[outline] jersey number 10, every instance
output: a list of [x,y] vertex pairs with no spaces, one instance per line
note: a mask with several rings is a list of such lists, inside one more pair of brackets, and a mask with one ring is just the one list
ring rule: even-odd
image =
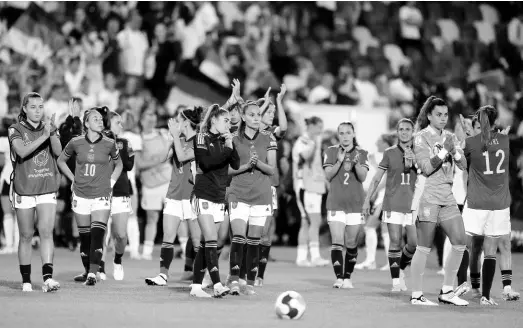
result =
[[84,176],[95,176],[96,166],[95,164],[85,164],[85,171]]
[[501,158],[496,168],[496,172],[492,171],[490,168],[490,160],[489,153],[485,151],[481,154],[485,157],[485,164],[486,169],[487,170],[482,173],[486,175],[491,175],[495,173],[497,174],[501,174],[505,173],[505,170],[501,168],[505,158],[505,153],[503,150],[499,149],[495,154],[496,158],[501,156]]

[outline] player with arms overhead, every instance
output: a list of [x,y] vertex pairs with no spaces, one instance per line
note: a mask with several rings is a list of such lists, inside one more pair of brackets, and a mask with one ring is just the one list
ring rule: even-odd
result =
[[31,264],[32,242],[36,220],[40,237],[43,283],[42,288],[44,292],[57,291],[60,287],[59,283],[53,279],[53,261],[54,253],[53,232],[56,214],[56,194],[59,188],[61,177],[56,162],[56,157],[61,153],[61,146],[56,127],[54,123],[55,115],[53,114],[49,122],[44,122],[44,111],[43,100],[38,93],[29,93],[24,96],[21,109],[18,118],[19,122],[10,126],[8,130],[9,141],[11,150],[11,159],[13,170],[11,178],[11,202],[16,212],[20,237],[18,251],[18,256],[22,278],[22,291],[27,292],[32,291],[31,278]]
[[[85,285],[92,286],[96,284],[97,280],[96,274],[99,268],[103,253],[104,238],[108,221],[110,214],[112,189],[122,172],[123,166],[114,140],[101,134],[104,129],[102,112],[108,112],[107,107],[93,108],[85,112],[83,122],[85,134],[74,138],[68,143],[58,160],[58,165],[61,170],[73,183],[73,208],[80,235],[80,252],[85,271],[84,276],[86,276]],[[72,156],[76,157],[75,173],[73,174],[67,165],[67,160]]]
[[[390,271],[393,285],[392,291],[397,292],[406,290],[403,271],[410,263],[417,246],[416,230],[411,210],[411,206],[417,174],[414,162],[415,158],[412,149],[414,123],[408,119],[401,119],[398,124],[397,129],[399,140],[398,144],[387,149],[379,166],[379,170],[374,177],[369,189],[363,208],[364,215],[369,215],[370,209],[370,202],[385,173],[387,173],[385,195],[383,203],[383,221],[387,223],[390,239],[390,245],[388,255]],[[403,237],[403,227],[405,227],[407,235],[407,242],[402,251],[400,249]]]
[[[333,287],[346,289],[353,288],[351,278],[358,255],[357,240],[358,234],[362,224],[362,208],[364,200],[364,192],[362,184],[366,179],[369,168],[367,151],[360,149],[356,140],[353,123],[344,122],[339,125],[337,130],[340,144],[328,148],[325,154],[324,166],[326,178],[331,185],[327,198],[328,221],[332,237],[331,259],[336,277]],[[345,264],[343,267],[343,247],[346,247]]]
[[420,131],[415,138],[414,151],[417,163],[422,173],[426,178],[424,187],[419,202],[417,233],[418,245],[411,264],[412,284],[412,290],[411,305],[437,305],[424,297],[422,290],[422,281],[427,259],[433,243],[436,226],[439,224],[447,235],[452,245],[452,249],[445,265],[445,272],[443,285],[438,298],[439,302],[463,306],[467,306],[468,302],[458,297],[453,290],[454,281],[461,262],[466,245],[466,237],[462,218],[452,191],[454,165],[458,165],[463,170],[466,166],[466,161],[458,140],[454,134],[444,130],[448,120],[449,111],[445,102],[441,99],[431,96],[426,101],[421,109],[418,119]]
[[[511,231],[510,214],[511,196],[509,188],[509,163],[510,149],[508,136],[495,131],[493,127],[498,115],[497,110],[491,106],[484,106],[475,113],[479,121],[481,132],[474,136],[466,139],[464,151],[469,167],[468,175],[467,198],[463,212],[463,217],[466,233],[471,236],[484,236],[483,248],[485,253],[482,270],[483,281],[480,305],[498,305],[490,296],[490,292],[496,268],[496,255],[500,238],[510,236]],[[519,294],[512,291],[510,284],[506,286],[504,281],[504,288],[503,297],[507,300],[515,300],[519,299]],[[512,274],[502,270],[502,275]],[[471,277],[475,270],[471,266]]]

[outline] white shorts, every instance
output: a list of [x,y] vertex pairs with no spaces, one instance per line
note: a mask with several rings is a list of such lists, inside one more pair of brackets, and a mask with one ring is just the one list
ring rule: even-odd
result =
[[91,199],[82,198],[77,196],[73,193],[72,200],[72,208],[74,213],[81,215],[91,215],[92,212],[105,210],[110,211],[111,209],[111,202],[110,197],[103,197]]
[[166,197],[167,191],[168,193],[169,183],[153,188],[149,188],[142,186],[141,206],[144,210],[157,211],[162,211]]
[[265,226],[266,218],[272,214],[271,209],[271,205],[249,205],[245,203],[239,202],[231,202],[229,205],[229,213],[230,221],[237,220],[242,220],[250,225],[257,226]]
[[385,212],[384,210],[382,217],[382,221],[386,223],[401,225],[404,227],[406,226],[410,226],[414,224],[413,215],[412,213],[404,213],[389,211],[391,212]]
[[111,215],[116,214],[127,213],[131,214],[132,210],[131,201],[130,197],[120,196],[122,197],[112,197],[111,200]]
[[321,210],[322,200],[323,195],[317,193],[305,191],[303,193],[303,198],[302,200],[304,208],[307,214],[321,214]]
[[508,208],[501,210],[486,210],[470,209],[466,203],[462,214],[465,230],[470,236],[470,234],[482,236],[503,236],[511,233],[510,208]]
[[343,211],[328,211],[327,221],[330,222],[339,222],[349,226],[360,225],[364,223],[364,221],[361,213],[346,213]]
[[30,209],[35,207],[40,204],[57,204],[56,193],[50,193],[41,195],[33,196],[22,196],[17,194],[13,192],[14,199],[11,199],[11,203],[13,204],[15,209]]
[[192,200],[192,204],[193,210],[196,215],[209,215],[213,216],[214,222],[216,223],[224,221],[225,211],[225,205],[194,197]]
[[164,208],[163,213],[164,215],[168,215],[180,218],[181,221],[189,220],[193,220],[197,218],[193,210],[190,200],[186,199],[182,200],[178,200],[166,199]]
[[272,210],[274,211],[278,209],[278,198],[277,191],[276,187],[271,186],[272,194]]

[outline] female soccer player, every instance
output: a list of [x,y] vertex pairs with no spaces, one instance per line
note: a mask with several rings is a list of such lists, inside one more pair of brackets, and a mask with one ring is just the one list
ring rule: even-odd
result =
[[[239,281],[240,269],[244,256],[246,256],[246,262],[247,284],[245,292],[248,295],[254,295],[254,282],[258,271],[259,259],[259,249],[260,239],[265,225],[266,217],[270,215],[272,208],[271,177],[276,169],[276,157],[277,143],[271,132],[260,130],[261,112],[259,107],[253,102],[248,102],[242,109],[242,121],[238,134],[233,141],[240,158],[240,167],[231,171],[233,178],[228,191],[228,198],[232,236],[230,260],[231,284],[231,295],[239,295],[240,290]],[[247,252],[243,255],[243,246],[247,243]]]
[[155,111],[151,110],[145,110],[142,114],[140,122],[142,130],[142,144],[135,148],[137,169],[141,171],[140,175],[142,184],[141,202],[141,206],[146,212],[147,221],[145,231],[144,244],[141,259],[152,260],[154,241],[157,231],[157,224],[160,216],[160,212],[164,206],[165,196],[168,190],[172,167],[165,159],[170,147],[168,132],[164,130],[156,129],[157,115]]
[[[269,103],[265,106],[262,106],[262,117],[260,124],[261,131],[266,131],[271,132],[277,142],[284,138],[287,128],[287,120],[282,102],[284,96],[286,92],[286,87],[283,83],[276,99],[277,108],[270,101],[269,94],[270,88],[268,91],[265,98],[265,103]],[[271,245],[272,230],[270,226],[274,226],[273,221],[275,214],[278,209],[278,201],[277,188],[279,185],[279,174],[278,167],[277,165],[271,178],[272,202],[272,210],[265,223],[260,242],[260,258],[258,272],[255,283],[255,286],[263,286],[263,281],[266,268],[268,262]],[[278,113],[278,125],[273,125],[276,109]]]
[[468,302],[456,296],[453,290],[453,284],[465,250],[466,237],[462,218],[452,192],[453,166],[457,165],[463,170],[466,166],[466,161],[458,140],[454,134],[444,130],[448,120],[448,108],[445,102],[431,95],[425,102],[418,117],[420,131],[415,138],[414,152],[416,157],[416,161],[426,179],[419,203],[417,231],[418,246],[412,260],[411,268],[412,278],[412,291],[411,304],[418,305],[437,305],[424,297],[422,290],[422,281],[427,259],[432,246],[436,225],[440,225],[449,238],[452,245],[452,250],[447,260],[443,284],[438,300],[443,303],[453,304],[459,306],[467,306]]
[[[390,238],[390,244],[388,253],[389,265],[393,284],[392,293],[406,290],[403,271],[410,262],[417,246],[415,226],[411,211],[411,206],[417,174],[414,164],[414,154],[412,150],[414,123],[408,119],[403,119],[398,122],[397,130],[399,141],[397,145],[387,149],[379,165],[379,170],[374,177],[368,191],[363,208],[364,215],[369,215],[370,209],[370,201],[385,173],[387,174],[385,194],[383,205],[383,220],[387,225]],[[407,233],[407,243],[401,252],[401,247],[403,236],[403,226]]]
[[[4,247],[0,249],[0,255],[7,254],[12,254],[17,251],[19,243],[19,231],[14,210],[10,202],[10,193],[11,175],[13,171],[12,163],[10,157],[9,137],[7,135],[0,137],[0,151],[3,155],[3,167],[0,176],[0,201],[3,214],[3,230],[5,239],[5,243]],[[8,121],[3,121],[5,131],[7,134],[9,126],[16,121],[16,117],[14,122],[10,120]]]
[[[359,147],[356,138],[353,124],[349,122],[342,122],[337,129],[340,144],[329,147],[326,151],[324,165],[326,178],[330,183],[330,191],[327,197],[328,220],[332,238],[331,258],[336,278],[333,288],[353,289],[351,278],[358,254],[357,243],[357,238],[362,222],[362,208],[364,200],[364,192],[362,184],[365,180],[369,169],[368,162],[368,153]],[[346,247],[345,264],[343,267],[343,247]]]
[[[298,196],[298,204],[302,216],[301,220],[301,224],[298,236],[298,246],[296,264],[299,266],[324,266],[328,264],[328,260],[321,258],[319,247],[319,230],[321,222],[321,206],[323,194],[326,192],[325,174],[322,168],[321,147],[322,142],[323,122],[319,117],[314,116],[305,120],[307,132],[298,138],[294,145],[292,152],[294,183],[295,189]],[[310,250],[311,260],[309,263],[308,256]]]
[[230,290],[221,284],[219,275],[217,251],[217,241],[219,225],[224,219],[224,208],[226,187],[228,180],[228,174],[229,166],[236,170],[240,168],[240,159],[232,141],[232,135],[229,131],[230,127],[230,116],[228,111],[216,105],[212,105],[207,111],[206,115],[202,122],[201,131],[194,140],[195,158],[197,171],[194,188],[192,202],[199,224],[204,242],[197,253],[194,264],[194,277],[190,295],[198,297],[212,297],[204,292],[201,286],[206,266],[210,274],[214,287],[214,297],[221,297],[227,295]]
[[[163,240],[160,257],[160,272],[155,278],[146,278],[145,281],[148,285],[166,286],[169,275],[169,268],[174,256],[174,243],[179,226],[182,221],[190,221],[189,226],[191,230],[191,236],[194,240],[192,244],[196,246],[200,245],[200,233],[190,201],[193,188],[191,183],[192,177],[191,167],[194,160],[194,139],[197,133],[203,110],[200,106],[193,109],[186,109],[181,111],[177,120],[171,119],[169,122],[169,130],[173,138],[173,146],[169,152],[169,156],[172,156],[173,169],[164,207],[163,216]],[[179,135],[183,134],[183,138]]]
[[[475,237],[484,236],[483,247],[485,254],[482,269],[482,295],[480,305],[498,305],[490,296],[490,292],[496,268],[496,254],[499,246],[501,253],[501,261],[500,265],[504,289],[503,298],[510,301],[519,299],[519,293],[512,291],[511,284],[511,262],[510,239],[511,228],[510,219],[510,209],[511,197],[509,187],[509,166],[508,157],[510,153],[509,137],[492,129],[499,113],[493,106],[484,106],[477,111],[473,130],[481,130],[474,136],[466,139],[464,152],[469,164],[469,173],[467,189],[467,199],[463,212],[464,225],[468,235]],[[474,258],[471,262],[471,279],[479,280],[480,275],[477,266],[479,252],[473,252]],[[474,288],[480,288],[475,284]]]
[[54,113],[48,122],[44,122],[44,109],[42,97],[36,93],[29,93],[24,96],[17,123],[10,126],[8,130],[13,170],[11,182],[11,201],[16,212],[20,237],[18,252],[22,282],[22,291],[27,292],[32,291],[31,278],[31,263],[32,243],[36,216],[40,240],[40,248],[42,264],[42,272],[44,283],[41,289],[45,292],[51,292],[60,289],[60,284],[52,278],[54,250],[53,235],[56,213],[56,196],[60,183],[60,174],[55,161],[62,149],[54,122],[55,118]]
[[[122,171],[123,166],[114,140],[101,134],[104,129],[103,118],[99,111],[107,108],[93,108],[85,112],[83,120],[85,135],[73,138],[66,146],[58,161],[59,168],[73,183],[73,208],[80,235],[81,246],[80,251],[83,264],[87,274],[85,285],[92,286],[97,282],[96,272],[98,271],[103,252],[104,237],[111,207],[110,203],[112,190]],[[73,174],[65,162],[73,155],[76,159],[75,173]]]
[[129,143],[126,139],[120,137],[123,131],[122,120],[121,116],[115,112],[109,111],[104,118],[105,135],[111,139],[115,140],[122,164],[122,172],[114,184],[111,199],[111,235],[115,242],[115,254],[113,262],[113,276],[115,280],[124,280],[124,271],[122,263],[122,259],[127,243],[127,230],[129,214],[132,210],[130,197],[132,193],[132,189],[127,174],[134,167],[134,153]]

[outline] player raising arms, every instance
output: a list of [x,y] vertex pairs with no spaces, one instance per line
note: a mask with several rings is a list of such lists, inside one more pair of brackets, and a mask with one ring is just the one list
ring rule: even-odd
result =
[[[193,109],[185,109],[179,113],[177,120],[171,119],[168,123],[170,132],[173,138],[173,146],[169,151],[169,156],[172,156],[173,169],[163,212],[163,240],[160,257],[160,274],[153,278],[146,278],[145,281],[148,285],[165,286],[169,275],[169,268],[174,256],[174,243],[180,222],[190,220],[189,227],[194,246],[199,246],[200,242],[200,234],[190,200],[193,187],[191,183],[192,177],[191,166],[195,158],[193,146],[203,110],[202,106]],[[183,134],[183,138],[179,135]]]
[[[239,278],[243,257],[246,256],[246,262],[247,284],[245,292],[248,295],[254,295],[254,281],[258,271],[260,238],[264,228],[266,219],[271,213],[272,196],[271,191],[271,177],[276,169],[276,155],[277,145],[276,140],[272,133],[268,131],[260,130],[261,110],[254,102],[248,102],[242,109],[242,123],[233,141],[240,158],[240,167],[229,171],[233,177],[228,192],[228,198],[232,239],[230,259],[231,285],[231,294],[236,296],[240,294]],[[246,254],[242,254],[245,243],[247,244]]]
[[[366,179],[369,168],[367,151],[360,149],[356,140],[354,126],[349,122],[343,122],[337,128],[340,145],[331,146],[326,151],[324,165],[326,178],[330,183],[330,190],[328,194],[326,207],[328,212],[328,220],[332,238],[331,258],[336,278],[333,288],[353,289],[351,278],[358,255],[357,240],[358,234],[362,224],[362,208],[364,201],[364,192],[362,184]],[[343,250],[346,246],[345,263],[343,267]]]
[[[94,286],[97,282],[96,273],[99,268],[103,252],[104,237],[111,208],[111,197],[112,189],[122,172],[123,166],[114,140],[102,135],[104,128],[102,114],[98,111],[109,111],[105,108],[93,108],[85,112],[83,120],[85,135],[73,138],[66,146],[58,160],[59,169],[73,182],[73,208],[80,235],[80,251],[86,278],[85,285]],[[72,156],[76,157],[75,173],[73,174],[65,162]],[[115,161],[114,165],[111,160]]]
[[443,285],[438,298],[439,302],[463,306],[467,306],[468,302],[458,297],[453,290],[454,281],[466,247],[466,237],[462,218],[452,191],[453,173],[453,165],[457,165],[463,170],[466,166],[466,161],[458,140],[454,134],[444,130],[448,120],[448,108],[445,102],[441,99],[431,96],[426,101],[421,109],[418,119],[420,131],[416,136],[414,150],[416,161],[422,173],[426,178],[424,187],[419,203],[417,230],[418,245],[411,264],[412,284],[412,291],[411,304],[418,305],[437,305],[424,297],[422,290],[422,281],[427,259],[433,243],[436,225],[440,225],[448,237],[452,245],[452,249],[445,265],[445,272]]
[[[410,263],[416,248],[417,239],[415,226],[411,211],[411,206],[417,174],[414,164],[414,154],[412,150],[414,123],[408,119],[401,119],[398,124],[397,129],[399,140],[398,144],[387,149],[379,166],[379,170],[374,177],[368,191],[363,208],[364,215],[369,215],[370,209],[370,201],[386,172],[387,177],[383,207],[383,221],[387,223],[390,239],[390,245],[388,253],[389,265],[393,284],[392,291],[397,292],[407,289],[405,285],[403,271]],[[400,249],[403,237],[403,226],[407,233],[407,242],[402,251]]]
[[[509,163],[508,158],[510,154],[509,137],[492,129],[499,113],[493,106],[484,106],[477,111],[474,124],[482,130],[474,136],[466,139],[464,152],[469,164],[467,192],[467,198],[463,212],[463,220],[467,234],[473,237],[478,236],[484,236],[483,248],[485,255],[482,270],[483,279],[480,305],[498,305],[490,296],[490,292],[496,268],[496,255],[499,244],[503,250],[501,256],[502,261],[505,266],[501,266],[504,290],[502,295],[505,300],[519,300],[519,293],[513,292],[509,283],[505,284],[505,275],[511,275],[510,232],[511,234],[510,212],[511,196],[509,188]],[[471,265],[471,279],[478,270]],[[503,239],[508,241],[508,247],[503,247]],[[508,248],[508,252],[502,248]]]
[[204,241],[197,253],[194,264],[194,277],[190,295],[207,298],[211,296],[202,290],[202,282],[206,266],[214,285],[214,297],[221,297],[227,295],[230,290],[221,284],[218,266],[217,243],[219,225],[224,219],[224,206],[229,166],[236,170],[240,168],[240,159],[232,141],[233,137],[229,131],[230,127],[230,117],[229,112],[218,105],[211,105],[202,121],[201,130],[194,140],[195,158],[197,171],[192,199],[193,207],[195,211]]
[[[277,108],[272,104],[268,95],[270,90],[269,89],[265,98],[268,105],[264,111],[262,106],[262,118],[260,124],[260,129],[263,131],[270,131],[277,142],[284,138],[287,128],[287,120],[282,101],[286,91],[286,87],[283,83],[276,99]],[[272,212],[267,218],[261,238],[260,243],[260,257],[258,273],[255,284],[255,286],[262,286],[266,267],[269,260],[269,256],[271,245],[271,225],[273,225],[273,220],[278,207],[278,201],[277,188],[279,185],[279,175],[278,166],[276,165],[274,173],[271,177],[272,203]],[[277,111],[278,117],[278,125],[273,125],[276,112]]]
[[115,254],[113,262],[113,276],[115,280],[123,280],[124,276],[124,272],[122,264],[122,259],[128,239],[127,236],[128,218],[132,210],[131,201],[132,188],[128,176],[128,172],[132,170],[134,165],[134,152],[128,140],[120,137],[123,132],[122,117],[118,114],[110,110],[104,118],[104,133],[111,139],[115,139],[122,164],[122,172],[119,176],[114,185],[111,197],[111,235],[115,242]]
[[27,292],[32,291],[31,278],[31,264],[32,242],[36,217],[37,225],[40,236],[40,249],[42,264],[42,272],[44,283],[41,289],[45,292],[57,291],[60,287],[59,283],[52,278],[54,250],[53,235],[56,213],[56,193],[59,188],[61,177],[55,159],[61,154],[61,144],[56,132],[57,128],[54,124],[55,115],[53,114],[49,122],[44,122],[44,109],[42,96],[33,92],[25,95],[22,101],[22,106],[18,118],[18,123],[11,125],[8,130],[13,172],[11,178],[11,202],[16,212],[20,237],[18,249],[18,255],[22,280],[22,291]]

